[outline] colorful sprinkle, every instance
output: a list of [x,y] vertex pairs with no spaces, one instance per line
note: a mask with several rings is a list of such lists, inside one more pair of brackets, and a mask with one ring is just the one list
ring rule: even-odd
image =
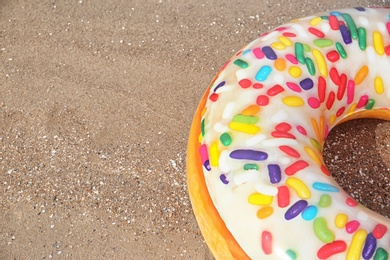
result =
[[321,182],[314,182],[312,186],[315,189],[320,191],[331,192],[339,192],[339,189],[336,187],[327,183]]
[[313,224],[314,230],[314,232],[318,239],[325,243],[330,243],[334,241],[335,237],[333,232],[329,229],[325,218],[323,217],[319,217],[315,219]]
[[361,254],[364,242],[366,238],[367,232],[364,230],[358,230],[353,236],[352,240],[347,253],[347,258],[345,259],[359,259]]
[[256,80],[261,82],[266,80],[270,73],[271,73],[272,69],[270,66],[266,65],[264,67],[263,65],[257,73],[255,77]]
[[268,167],[268,171],[270,180],[270,182],[276,184],[274,183],[279,183],[281,180],[281,170],[279,165],[275,164],[270,164],[266,167]]
[[286,184],[291,188],[295,190],[299,197],[303,199],[307,199],[311,197],[311,193],[307,186],[306,185],[301,179],[294,177],[288,177],[286,181]]
[[307,207],[308,203],[306,200],[300,200],[296,202],[286,211],[284,218],[285,217],[286,220],[290,220],[296,217]]
[[267,231],[263,231],[261,237],[261,246],[264,253],[265,254],[267,255],[272,254],[272,235],[271,233]]
[[346,241],[338,240],[333,241],[333,242],[326,244],[319,249],[317,253],[317,257],[320,259],[327,259],[335,255],[343,252],[346,251],[347,247],[347,244],[344,242]]
[[278,195],[277,193],[278,206],[281,208],[287,207],[290,203],[290,195],[289,190],[287,186],[281,186],[279,187],[278,188]]

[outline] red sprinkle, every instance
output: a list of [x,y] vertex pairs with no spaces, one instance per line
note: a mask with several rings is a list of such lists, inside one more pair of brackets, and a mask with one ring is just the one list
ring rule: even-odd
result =
[[316,36],[320,38],[324,38],[325,36],[325,34],[321,31],[313,27],[309,27],[308,30],[309,32]]
[[285,138],[296,139],[296,137],[292,134],[285,132],[278,131],[274,131],[270,134],[274,137],[277,138]]
[[333,50],[329,52],[326,55],[327,59],[332,62],[334,62],[338,61],[340,57],[339,53],[335,50]]
[[356,231],[360,225],[360,222],[356,220],[351,220],[353,221],[348,222],[345,227],[346,231],[350,234]]
[[253,84],[253,86],[254,89],[259,89],[263,87],[264,86],[260,83],[257,83]]
[[294,33],[289,32],[285,32],[284,31],[283,36],[288,37],[296,37],[296,34]]
[[274,96],[284,91],[284,88],[281,86],[277,84],[278,85],[273,86],[272,88],[268,89],[267,94],[270,96]]
[[261,237],[261,244],[263,251],[266,255],[268,255],[272,253],[272,235],[271,233],[267,231],[263,231]]
[[332,90],[329,94],[326,104],[327,109],[330,110],[332,107],[335,100],[335,94]]
[[260,106],[264,106],[268,105],[269,101],[269,100],[268,96],[263,95],[259,95],[257,98],[256,103]]
[[295,162],[286,168],[285,171],[286,175],[290,176],[293,175],[300,170],[301,170],[309,166],[309,165],[306,161],[302,160],[300,160]]
[[390,45],[386,45],[388,46],[385,46],[384,50],[386,55],[389,56],[390,54]]
[[252,82],[248,79],[243,79],[239,81],[238,84],[243,88],[249,88],[251,86]]
[[336,68],[332,67],[329,72],[329,74],[331,78],[332,81],[337,85],[341,84],[340,83],[340,80],[338,72]]
[[389,35],[390,35],[390,22],[387,22],[386,25],[387,30]]
[[210,100],[214,102],[218,100],[219,95],[216,93],[212,93],[209,98]]
[[320,102],[324,102],[326,94],[326,82],[325,80],[321,75],[318,80],[318,95]]
[[289,132],[287,131],[291,130],[291,125],[285,122],[283,122],[279,124],[275,127],[275,130],[283,132]]
[[279,149],[286,153],[286,154],[292,156],[290,157],[299,158],[300,156],[299,152],[296,151],[296,150],[289,146],[283,145],[279,147]]
[[343,252],[347,249],[347,245],[344,241],[340,240],[336,240],[332,242],[327,244],[326,244],[319,249],[317,253],[317,257],[320,259],[327,259],[332,256],[339,253]]
[[355,200],[349,197],[348,199],[347,197],[346,204],[351,207],[356,207],[358,204]]
[[336,113],[337,118],[338,117],[342,115],[344,112],[345,111],[345,107],[342,107],[339,109],[338,110]]
[[380,239],[385,235],[387,231],[387,227],[385,225],[381,224],[377,224],[374,229],[372,233],[373,233],[373,235],[376,239]]
[[339,28],[339,22],[336,16],[332,15],[331,14],[328,18],[329,22],[329,24],[332,30],[338,30]]
[[330,176],[331,175],[329,171],[325,165],[322,165],[321,168],[321,170],[325,175]]
[[340,75],[340,82],[337,94],[337,99],[340,100],[343,98],[347,85],[347,78],[346,73],[345,75],[344,73]]
[[278,192],[277,196],[278,202],[278,206],[281,208],[287,207],[290,203],[290,197],[289,188],[286,186],[282,186],[278,187]]

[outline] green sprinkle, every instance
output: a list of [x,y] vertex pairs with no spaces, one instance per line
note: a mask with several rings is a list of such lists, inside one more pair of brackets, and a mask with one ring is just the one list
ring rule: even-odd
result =
[[316,39],[315,41],[314,39],[314,44],[318,47],[322,48],[331,46],[333,45],[333,41],[329,39]]
[[319,16],[324,20],[328,20],[328,16]]
[[226,133],[224,133],[220,136],[220,140],[224,146],[228,146],[232,143],[232,139],[230,135],[229,134],[225,132]]
[[359,27],[358,30],[359,37],[358,40],[359,46],[361,50],[365,50],[367,45],[366,40],[366,32],[365,28],[361,27]]
[[328,229],[326,219],[323,217],[318,217],[314,220],[313,224],[314,232],[316,235],[322,242],[327,243],[333,242],[335,237],[333,232],[332,231]]
[[372,109],[375,103],[375,100],[371,99],[368,99],[367,104],[366,102],[365,108],[368,110]]
[[375,255],[374,256],[374,260],[387,260],[388,258],[388,254],[386,250],[381,247],[379,247],[376,251]]
[[286,255],[292,260],[298,259],[297,258],[296,252],[290,249],[289,248],[286,252]]
[[234,122],[238,122],[246,124],[254,124],[258,122],[259,118],[256,116],[248,116],[240,114],[238,114],[234,116],[232,120]]
[[249,163],[244,165],[244,170],[258,170],[259,168],[257,164],[251,164]]
[[322,145],[316,140],[312,138],[311,137],[310,141],[312,145],[320,151],[322,151]]
[[301,64],[305,64],[304,49],[303,45],[301,44],[303,43],[296,42],[295,45],[295,55],[297,59]]
[[324,207],[329,207],[331,204],[332,200],[330,195],[328,194],[324,194],[322,195],[321,195],[319,203],[319,207],[326,208]]
[[315,67],[313,62],[312,59],[311,59],[307,57],[305,60],[307,68],[310,74],[313,76],[315,75]]
[[238,59],[233,62],[233,63],[238,66],[242,68],[247,68],[249,66],[248,63],[243,60],[239,59]]
[[356,25],[354,21],[350,15],[346,13],[343,13],[342,16],[345,20],[350,31],[351,35],[353,39],[358,39],[358,33]]
[[347,53],[346,53],[344,48],[341,43],[338,42],[334,45],[336,45],[336,48],[340,55],[343,59],[347,58]]
[[309,52],[311,51],[311,47],[307,44],[303,44],[304,51]]

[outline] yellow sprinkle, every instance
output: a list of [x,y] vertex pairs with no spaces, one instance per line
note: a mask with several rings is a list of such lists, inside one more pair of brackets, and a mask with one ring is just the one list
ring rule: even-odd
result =
[[322,54],[319,50],[315,49],[313,49],[312,52],[315,59],[317,63],[318,67],[318,69],[320,73],[323,77],[327,77],[328,73],[327,66],[324,58]]
[[364,65],[365,66],[362,66],[360,70],[357,73],[354,79],[355,85],[357,85],[361,83],[366,77],[368,74],[369,70],[368,66]]
[[320,151],[322,151],[322,146],[316,139],[312,138],[310,138],[310,141],[312,145]]
[[384,90],[383,82],[381,77],[376,77],[374,82],[375,90],[377,94],[382,94]]
[[292,43],[290,39],[284,36],[280,36],[279,35],[278,40],[286,46],[292,46]]
[[207,109],[207,107],[204,107],[201,112],[201,116],[202,116],[206,113]]
[[335,219],[335,223],[336,227],[340,228],[344,228],[346,224],[348,221],[348,216],[345,214],[340,213],[339,215],[338,213]]
[[315,162],[319,165],[321,166],[322,165],[322,161],[321,159],[314,150],[307,146],[304,147],[304,148],[306,152],[313,160]]
[[333,125],[335,122],[337,118],[336,115],[332,115],[330,118],[330,125]]
[[300,77],[302,72],[300,68],[296,66],[292,66],[289,70],[289,74],[293,77],[295,78],[299,78]]
[[323,143],[325,130],[325,123],[324,116],[321,115],[320,118],[320,129],[319,127],[321,136],[322,137],[318,140],[321,140],[321,143]]
[[280,58],[279,57],[276,61],[275,59],[274,66],[278,71],[283,71],[286,67],[286,63],[284,59]]
[[286,46],[282,43],[280,42],[275,42],[271,44],[272,47],[278,50],[282,50],[285,49]]
[[304,102],[300,97],[296,96],[290,96],[286,97],[282,99],[283,103],[287,105],[287,106],[294,107],[302,106],[304,103]]
[[210,147],[210,164],[213,166],[218,166],[219,157],[219,153],[218,146],[217,142],[213,142]]
[[267,207],[264,207],[259,210],[258,209],[257,216],[259,219],[263,219],[269,217],[273,212],[273,208],[269,206],[265,206]]
[[255,134],[260,131],[260,128],[258,126],[254,125],[247,124],[238,122],[231,122],[229,125],[230,129],[246,133],[251,134]]
[[384,45],[383,38],[381,33],[377,31],[376,30],[373,34],[374,47],[376,52],[380,55],[383,55],[384,53]]
[[355,103],[353,104],[352,105],[349,110],[347,114],[349,115],[355,112],[357,104]]
[[260,107],[257,105],[251,105],[249,106],[243,110],[241,114],[247,116],[251,116],[255,115],[260,111]]
[[313,117],[311,120],[313,128],[316,134],[317,140],[321,143],[322,141],[320,132],[317,122]]
[[310,191],[304,182],[299,179],[295,177],[288,177],[286,181],[286,184],[297,192],[298,196],[303,199],[308,199],[312,196],[311,195]]
[[200,133],[198,139],[199,143],[201,143],[203,139],[202,133]]
[[314,26],[318,24],[322,21],[322,18],[320,17],[316,17],[312,19],[311,18],[310,25]]
[[248,197],[248,201],[250,204],[257,205],[269,206],[272,202],[273,200],[273,196],[266,195],[259,193],[255,193],[253,194],[252,194]]
[[362,251],[363,245],[365,241],[367,234],[368,233],[364,230],[363,229],[356,231],[355,234],[354,233],[351,243],[348,250],[346,260],[356,260],[360,259],[360,256]]

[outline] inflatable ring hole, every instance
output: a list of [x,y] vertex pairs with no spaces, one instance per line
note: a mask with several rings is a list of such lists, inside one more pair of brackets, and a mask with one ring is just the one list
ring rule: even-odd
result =
[[370,119],[364,118],[341,123],[332,129],[325,141],[323,155],[325,163],[334,178],[344,190],[360,203],[370,209],[390,219],[390,122],[382,119]]

